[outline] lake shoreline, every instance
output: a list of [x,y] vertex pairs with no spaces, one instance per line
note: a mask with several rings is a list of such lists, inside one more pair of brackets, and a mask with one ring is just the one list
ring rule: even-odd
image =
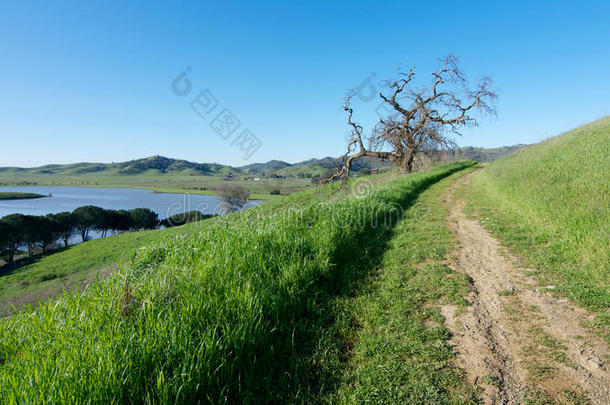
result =
[[[155,193],[168,194],[186,194],[204,196],[217,196],[217,193],[213,190],[189,189],[184,189],[168,187],[159,187],[143,185],[117,184],[76,184],[56,183],[52,184],[44,183],[38,183],[34,184],[24,184],[20,185],[14,184],[4,184],[0,185],[0,188],[5,187],[56,187],[76,187],[99,188],[121,188],[147,190]],[[250,195],[252,200],[267,202],[278,199],[278,197],[283,197],[286,195],[275,196],[257,192],[255,192]],[[41,195],[41,197],[49,197],[45,195]]]
[[[0,186],[0,194],[15,196],[29,194],[52,198],[14,199],[0,199],[0,218],[12,214],[36,215],[41,216],[74,210],[79,207],[91,205],[106,209],[125,210],[140,208],[149,208],[158,214],[160,219],[164,219],[176,214],[192,211],[198,211],[204,214],[222,214],[222,199],[216,195],[206,195],[191,193],[184,193],[156,192],[147,188],[117,187],[88,187],[75,185],[69,186],[48,185],[24,186]],[[248,203],[248,207],[259,205],[264,201],[252,199]]]

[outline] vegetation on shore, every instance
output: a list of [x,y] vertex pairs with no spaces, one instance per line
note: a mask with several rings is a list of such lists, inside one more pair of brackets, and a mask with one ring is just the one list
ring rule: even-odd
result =
[[131,231],[147,229],[152,229],[160,225],[158,215],[150,209],[144,208],[138,208],[130,210],[109,210],[94,206],[81,206],[70,212],[63,212],[38,216],[33,215],[13,214],[0,218],[0,254],[5,252],[9,263],[13,263],[14,256],[20,248],[27,247],[28,256],[32,257],[36,251],[40,250],[43,254],[57,246],[61,242],[66,248],[72,235],[79,234],[82,242],[87,241],[89,233],[95,230],[101,232],[101,236],[105,237],[110,231]]
[[0,200],[7,200],[28,199],[32,199],[48,197],[45,195],[35,193],[15,192],[0,192]]
[[530,263],[543,286],[549,286],[580,304],[598,313],[598,326],[610,342],[610,282],[610,169],[610,116],[519,151],[509,157],[492,162],[473,180],[471,190],[467,191],[470,201],[469,210],[500,239],[519,253]]
[[[327,192],[294,197],[298,204],[257,208],[205,221],[206,230],[187,237],[171,238],[155,246],[140,250],[132,265],[106,280],[90,284],[86,291],[76,291],[0,321],[0,396],[10,402],[87,402],[113,402],[237,401],[245,402],[316,399],[337,387],[337,371],[332,364],[319,364],[327,358],[322,344],[328,329],[341,323],[339,298],[350,296],[378,265],[400,221],[408,232],[411,220],[396,215],[415,206],[418,195],[438,181],[470,165],[461,163],[399,178],[361,197],[322,198]],[[406,349],[432,377],[428,383],[413,375],[411,390],[404,391],[409,398],[458,400],[467,394],[459,385],[459,378],[448,368],[449,348],[443,349],[446,334],[441,327],[415,333],[421,325],[413,328],[414,347],[428,347],[425,342],[439,346],[421,354]],[[416,266],[406,272],[415,289],[420,289],[413,299],[421,304],[444,296],[459,302],[460,281],[444,280],[447,270],[431,262],[431,275],[416,276]],[[434,260],[443,255],[429,244],[417,247],[408,257]],[[426,282],[421,276],[447,288],[428,296],[424,291]],[[345,350],[327,360],[342,362],[350,350]],[[435,391],[417,391],[419,384],[435,384]],[[397,247],[383,267],[398,265],[392,258],[399,252]],[[416,226],[423,232],[425,221]]]

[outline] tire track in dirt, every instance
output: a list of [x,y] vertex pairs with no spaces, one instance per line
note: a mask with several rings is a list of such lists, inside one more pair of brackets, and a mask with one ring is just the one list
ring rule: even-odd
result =
[[456,364],[466,372],[468,381],[479,388],[483,400],[487,403],[521,403],[528,399],[564,403],[589,402],[603,404],[610,404],[610,350],[605,342],[582,326],[582,322],[593,318],[585,310],[576,307],[564,299],[557,299],[545,288],[539,288],[535,280],[526,275],[527,269],[520,267],[518,258],[510,254],[477,222],[466,217],[463,207],[465,203],[455,198],[455,189],[463,183],[468,184],[476,171],[463,177],[450,187],[446,196],[449,226],[459,243],[458,250],[447,260],[450,267],[469,276],[471,280],[470,304],[465,310],[454,306],[444,306],[441,310],[452,333],[451,342],[456,352]]

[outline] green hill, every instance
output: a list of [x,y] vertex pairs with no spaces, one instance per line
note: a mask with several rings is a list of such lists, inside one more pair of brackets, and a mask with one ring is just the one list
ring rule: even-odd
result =
[[11,174],[18,174],[19,176],[38,175],[69,176],[74,176],[91,174],[106,175],[133,175],[147,173],[165,174],[180,173],[195,173],[203,175],[225,174],[239,171],[228,166],[204,163],[204,164],[190,162],[185,160],[180,160],[168,158],[161,156],[153,156],[146,158],[117,163],[94,163],[54,164],[31,168],[4,167],[0,168],[0,176],[7,176]]
[[579,303],[599,312],[599,320],[607,328],[610,324],[610,261],[610,116],[535,145],[520,150],[509,156],[491,163],[473,180],[470,207],[478,216],[497,236],[524,256],[536,268],[540,270],[540,278],[545,285],[557,286],[556,290],[567,295]]
[[[210,176],[243,175],[254,173],[269,175],[273,174],[294,175],[301,172],[306,178],[324,171],[340,167],[340,160],[333,158],[313,159],[295,164],[274,160],[264,163],[256,163],[240,167],[234,167],[213,163],[198,163],[159,156],[154,156],[145,158],[115,163],[93,163],[53,164],[32,168],[0,167],[0,181],[10,182],[12,176],[27,181],[28,177],[37,179],[44,178],[80,177],[85,178],[89,177],[106,178],[117,176],[127,177],[142,175],[155,176],[187,175]],[[354,169],[356,172],[362,168],[376,166],[364,158]]]
[[518,144],[516,145],[508,146],[504,146],[496,148],[465,147],[457,149],[456,158],[458,160],[474,160],[480,162],[490,162],[510,154],[529,145]]
[[265,163],[256,163],[240,167],[240,170],[246,173],[262,173],[267,172],[271,173],[284,168],[292,166],[292,165],[286,162],[277,160],[272,160]]
[[[314,159],[299,163],[293,164],[275,160],[264,163],[256,163],[241,167],[234,167],[213,163],[198,163],[168,158],[161,156],[155,156],[126,162],[110,163],[79,163],[60,165],[48,165],[32,168],[0,167],[0,186],[29,185],[59,185],[145,188],[161,192],[213,194],[213,190],[227,180],[241,185],[249,190],[253,199],[265,200],[276,199],[278,190],[284,195],[303,190],[311,186],[310,179],[317,175],[322,177],[341,165],[340,161],[334,158]],[[358,173],[361,169],[380,165],[363,160],[354,166],[354,173]],[[252,181],[256,179],[266,181]]]

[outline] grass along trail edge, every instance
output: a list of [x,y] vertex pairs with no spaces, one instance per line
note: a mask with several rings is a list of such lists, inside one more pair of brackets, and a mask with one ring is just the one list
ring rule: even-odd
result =
[[333,339],[327,339],[327,346],[338,351],[337,342],[343,342],[343,359],[338,386],[324,400],[331,403],[469,403],[477,401],[477,393],[465,380],[462,372],[453,364],[454,354],[449,343],[450,335],[440,309],[447,303],[461,308],[468,303],[465,299],[469,292],[468,281],[465,275],[452,271],[445,263],[445,256],[456,246],[445,220],[447,211],[442,200],[447,186],[466,173],[469,168],[440,181],[421,193],[396,226],[386,251],[366,282],[354,294],[338,301],[340,322],[335,323]]

